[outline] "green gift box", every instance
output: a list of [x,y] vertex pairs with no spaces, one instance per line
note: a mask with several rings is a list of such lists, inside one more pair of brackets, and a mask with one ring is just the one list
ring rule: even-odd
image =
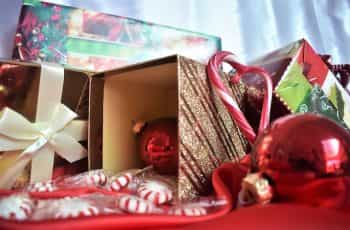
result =
[[[306,106],[309,112],[319,113],[337,121],[345,127],[350,127],[350,96],[342,86],[320,57],[306,40],[302,39],[265,55],[248,64],[262,67],[271,74],[274,90],[274,96],[272,108],[272,115],[273,119],[277,118],[282,115],[289,113],[305,112]],[[254,75],[249,75],[245,80],[249,88],[255,89],[253,90],[248,90],[248,97],[252,99],[256,95],[263,94],[263,89],[261,80]],[[261,104],[260,100],[255,100],[254,106]],[[321,105],[330,107],[326,110],[320,109]]]

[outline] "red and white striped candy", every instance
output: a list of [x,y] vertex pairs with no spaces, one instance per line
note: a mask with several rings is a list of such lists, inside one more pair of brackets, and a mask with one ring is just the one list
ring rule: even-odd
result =
[[132,181],[133,179],[133,175],[130,173],[124,173],[124,174],[117,176],[113,179],[113,177],[110,184],[110,190],[115,191],[119,191],[124,188],[128,186]]
[[116,206],[120,209],[129,213],[142,214],[147,214],[154,213],[156,209],[154,205],[151,203],[136,196],[130,195],[124,195],[118,198],[116,202]]
[[182,216],[202,216],[207,214],[207,210],[203,207],[195,206],[184,206],[182,207],[176,207],[169,210],[169,214],[173,215]]
[[55,185],[50,181],[46,182],[37,182],[33,184],[30,184],[27,189],[30,192],[51,192],[57,189]]
[[86,182],[88,185],[103,186],[107,183],[107,177],[104,172],[99,171],[101,172],[92,172],[87,175],[86,176]]
[[137,192],[138,196],[155,204],[158,205],[162,204],[167,203],[173,199],[173,193],[169,186],[162,182],[154,180],[147,180],[141,184],[137,190]]
[[75,197],[71,198],[72,197],[67,197],[65,198],[53,201],[50,207],[55,209],[54,219],[62,219],[78,217],[85,216],[91,216],[100,214],[98,208],[93,205],[88,201],[80,198]]
[[7,219],[18,220],[24,220],[28,218],[32,213],[33,212],[34,204],[32,200],[27,196],[23,195],[20,195],[16,194],[18,195],[13,195],[6,197],[0,199],[0,217]]
[[263,108],[262,110],[259,128],[259,135],[268,126],[270,118],[270,114],[272,95],[273,88],[272,87],[272,81],[270,76],[264,69],[257,67],[252,66],[252,67],[242,65],[235,60],[235,57],[231,52],[221,51],[212,56],[208,63],[207,68],[208,75],[213,87],[221,99],[223,103],[240,129],[243,134],[252,145],[255,141],[256,135],[253,129],[246,119],[244,115],[241,111],[239,107],[232,97],[231,97],[221,79],[221,75],[219,73],[220,66],[222,62],[226,62],[232,66],[236,71],[235,77],[231,80],[237,81],[245,74],[249,73],[258,74],[264,78],[265,88],[265,96],[263,102]]

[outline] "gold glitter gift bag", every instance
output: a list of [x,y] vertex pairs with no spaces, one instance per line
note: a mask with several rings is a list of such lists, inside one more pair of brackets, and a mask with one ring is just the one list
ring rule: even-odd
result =
[[[116,172],[133,168],[143,168],[144,166],[137,148],[136,138],[132,130],[134,121],[141,120],[152,120],[162,117],[178,117],[178,174],[176,178],[179,199],[190,199],[202,195],[210,194],[211,188],[211,172],[225,161],[238,161],[246,152],[249,145],[240,132],[219,98],[215,95],[207,77],[205,65],[181,56],[170,56],[102,73],[93,77],[91,82],[90,125],[90,140],[101,144],[93,146],[100,147],[93,152],[101,152],[102,159],[94,162],[101,162],[102,168]],[[244,86],[239,84],[230,85],[226,82],[233,96],[242,107],[244,99]]]

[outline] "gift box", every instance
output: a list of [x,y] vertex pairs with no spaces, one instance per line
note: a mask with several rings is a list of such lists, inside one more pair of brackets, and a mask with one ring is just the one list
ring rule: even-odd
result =
[[[268,71],[272,77],[275,96],[273,100],[271,113],[273,119],[289,113],[306,112],[310,112],[322,114],[336,121],[345,127],[350,127],[350,96],[318,54],[314,50],[306,40],[302,39],[270,53],[248,64],[262,67]],[[248,87],[250,106],[257,107],[261,106],[263,92],[262,87],[262,81],[254,75],[251,75],[244,80]]]
[[[101,150],[104,154],[95,154],[95,156],[102,156],[102,167],[108,171],[117,172],[129,169],[146,167],[140,155],[137,145],[137,138],[133,132],[133,126],[136,120],[147,121],[167,117],[177,118],[178,140],[178,167],[174,176],[178,184],[177,189],[179,200],[190,199],[200,195],[209,194],[211,186],[210,180],[212,171],[225,161],[236,161],[247,152],[248,144],[235,124],[219,98],[214,94],[206,73],[205,65],[193,60],[180,56],[170,56],[101,73],[92,77],[91,86],[90,121],[91,139],[100,143],[100,149],[93,149],[94,153]],[[240,84],[236,85],[229,84],[226,76],[225,83],[240,106],[244,107],[244,86]]]
[[96,12],[32,0],[25,0],[21,13],[16,38],[16,45],[13,57],[25,60],[39,60],[58,63],[94,71],[100,71],[123,66],[134,63],[178,53],[202,61],[206,62],[211,55],[221,49],[221,40],[217,37],[170,27],[118,16],[114,16]]
[[88,114],[89,78],[86,73],[64,68],[60,66],[46,63],[40,64],[9,61],[1,60],[0,65],[0,76],[1,96],[0,106],[2,110],[0,118],[0,188],[8,188],[21,187],[27,183],[51,179],[53,175],[53,169],[57,166],[63,170],[67,162],[74,163],[72,170],[88,170],[87,156]]

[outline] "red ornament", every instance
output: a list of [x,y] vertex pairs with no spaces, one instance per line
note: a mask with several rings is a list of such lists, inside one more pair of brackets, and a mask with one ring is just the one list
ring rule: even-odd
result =
[[[249,158],[244,158],[240,166],[249,168],[258,172],[262,180],[256,180],[248,190],[243,187],[240,193],[239,202],[244,205],[248,203],[261,201],[269,202],[275,192],[280,198],[290,200],[297,200],[314,205],[318,203],[323,206],[339,205],[339,200],[344,204],[344,195],[340,200],[335,196],[336,201],[332,204],[328,198],[322,199],[322,195],[326,196],[337,190],[340,195],[339,190],[347,191],[347,186],[343,186],[346,178],[328,177],[323,176],[349,174],[350,132],[324,116],[313,114],[290,115],[278,119],[269,126],[272,92],[272,85],[271,76],[262,69],[242,65],[234,60],[232,53],[222,51],[215,54],[210,60],[207,67],[207,72],[213,87],[220,97],[242,133],[253,146],[253,151]],[[231,79],[233,83],[242,76],[253,73],[264,79],[263,107],[262,107],[260,123],[257,135],[229,94],[221,79],[220,66],[223,61],[235,68],[235,76]],[[336,179],[339,183],[335,187],[327,189],[327,179]],[[264,189],[266,196],[261,196],[255,192],[255,188]],[[315,182],[317,186],[304,186],[306,180]],[[315,192],[315,188],[323,183],[326,189]],[[315,180],[318,175],[324,177]],[[303,186],[296,188],[297,184]],[[256,98],[262,98],[260,94]]]
[[139,133],[140,137],[139,142],[139,149],[142,158],[147,165],[152,165],[158,172],[168,174],[172,174],[177,172],[178,162],[178,143],[177,124],[177,120],[174,118],[165,118],[163,119],[158,119],[147,123]]
[[294,170],[314,170],[319,175],[332,174],[341,175],[349,165],[350,133],[332,121],[325,117],[309,113],[300,115],[290,115],[278,119],[267,129],[263,133],[257,140],[252,154],[252,158],[259,170],[265,171],[268,170],[277,170],[280,172]]

